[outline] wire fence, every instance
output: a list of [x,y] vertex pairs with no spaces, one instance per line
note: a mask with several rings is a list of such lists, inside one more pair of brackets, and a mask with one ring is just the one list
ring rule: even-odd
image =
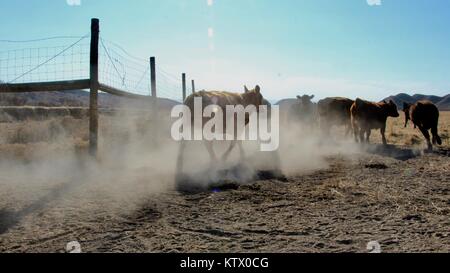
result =
[[119,51],[117,47],[101,38],[100,40],[99,59],[99,82],[118,89],[128,92],[143,95],[151,95],[150,72],[150,64],[148,60],[142,60],[135,58],[131,58],[122,52]]
[[90,33],[79,37],[69,36],[51,37],[39,39],[18,41],[6,40],[0,40],[0,93],[19,93],[89,89],[89,153],[93,156],[97,156],[98,144],[98,125],[99,121],[98,108],[98,91],[105,92],[113,95],[135,99],[150,99],[153,113],[158,113],[159,109],[154,98],[166,98],[182,102],[189,93],[189,85],[185,76],[179,77],[160,68],[156,69],[155,58],[146,59],[135,57],[117,44],[107,40],[100,36],[100,27],[98,18],[92,18]]
[[[49,82],[90,79],[90,33],[83,36],[63,36],[21,41],[5,40],[0,40],[0,85],[7,86],[7,84]],[[130,93],[142,95],[151,95],[150,60],[136,57],[117,44],[100,37],[99,44],[99,83]],[[158,66],[156,73],[157,80],[156,84],[158,97],[171,99],[179,102],[183,100],[181,74],[177,76],[166,71]]]
[[[178,101],[182,101],[182,95],[181,91],[182,89],[182,85],[181,74],[178,79],[176,76],[169,73],[159,67],[156,74],[158,79],[157,84],[157,89],[161,96],[167,98]],[[174,92],[174,90],[178,91],[179,89],[179,92]]]
[[[29,83],[51,81],[84,79],[89,78],[89,35],[84,35],[86,36],[69,38],[63,37],[57,37],[26,41],[20,41],[0,40],[2,50],[0,52],[0,81],[4,83]],[[54,46],[46,46],[41,43],[49,43],[50,41],[54,42],[56,41],[61,44],[64,42],[68,44]],[[62,40],[73,40],[71,41],[60,41]]]

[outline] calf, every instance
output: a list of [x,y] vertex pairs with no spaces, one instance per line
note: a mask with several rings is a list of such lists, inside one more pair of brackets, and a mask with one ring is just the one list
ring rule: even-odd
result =
[[[438,134],[439,109],[430,101],[423,100],[413,104],[404,103],[403,108],[405,115],[405,129],[410,119],[413,123],[415,129],[417,126],[424,136],[426,138],[429,150],[432,150],[432,144],[437,145],[435,144],[441,145],[442,143],[441,139]],[[430,140],[429,130],[431,130],[432,138],[432,143]]]
[[291,106],[289,110],[288,117],[291,122],[298,122],[309,127],[312,127],[314,123],[316,115],[316,104],[312,102],[314,95],[308,96],[310,95],[304,95],[302,96],[297,96],[297,102]]
[[[210,105],[216,105],[222,109],[223,113],[226,113],[226,108],[228,105],[233,106],[241,105],[245,107],[252,105],[256,107],[256,111],[258,111],[260,105],[267,105],[268,103],[263,97],[260,91],[260,87],[256,86],[254,90],[249,90],[245,86],[245,93],[241,94],[222,91],[203,91],[197,92],[191,95],[185,100],[185,104],[189,107],[192,113],[194,113],[194,98],[202,98],[202,105],[203,109]],[[241,159],[243,158],[244,154],[242,142],[237,140],[237,136],[236,134],[229,148],[222,157],[222,161],[226,160],[236,145],[238,143],[241,154]],[[205,144],[212,161],[216,163],[217,158],[212,146],[212,141],[206,141]],[[251,113],[245,113],[245,125],[247,125],[249,121],[249,117]],[[227,116],[224,115],[223,127],[223,132],[226,132],[226,120]],[[237,124],[236,119],[237,115],[235,113],[234,119],[235,133],[237,133]],[[184,151],[184,143],[183,141],[180,150],[181,155]],[[210,119],[204,118],[203,125]],[[192,124],[194,124],[194,118],[192,115]]]
[[351,115],[350,110],[354,102],[353,100],[347,98],[337,97],[331,98],[326,98],[318,102],[318,113],[319,117],[320,127],[322,131],[325,135],[329,135],[329,132],[332,126],[346,126],[346,135],[350,134],[352,128],[351,121]]
[[358,136],[361,143],[365,141],[368,143],[370,138],[372,128],[373,129],[380,129],[382,137],[383,144],[387,146],[387,141],[385,136],[386,126],[386,122],[388,117],[399,117],[399,115],[396,104],[392,100],[388,102],[384,101],[379,103],[369,102],[358,98],[353,104],[351,108],[351,120],[353,128],[356,142],[358,142]]

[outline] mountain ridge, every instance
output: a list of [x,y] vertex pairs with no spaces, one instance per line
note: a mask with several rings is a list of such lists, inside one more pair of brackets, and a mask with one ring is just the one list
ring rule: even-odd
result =
[[430,101],[436,105],[439,109],[441,111],[450,111],[450,94],[440,97],[441,96],[429,95],[419,94],[409,95],[405,93],[400,93],[396,95],[392,95],[384,99],[385,100],[392,100],[395,102],[399,109],[403,109],[403,104],[404,102],[411,103],[415,103],[420,100],[426,100]]

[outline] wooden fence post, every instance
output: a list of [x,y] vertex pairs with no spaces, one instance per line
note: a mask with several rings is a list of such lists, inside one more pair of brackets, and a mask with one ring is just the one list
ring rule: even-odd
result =
[[89,122],[89,152],[91,156],[97,156],[98,146],[98,91],[99,87],[98,58],[99,30],[99,19],[95,18],[91,20],[91,33],[90,56],[90,108],[89,113],[90,117]]
[[184,73],[182,73],[182,83],[183,99],[183,103],[186,99],[186,74]]
[[155,57],[151,57],[150,60],[150,64],[151,82],[151,95],[154,99],[155,98],[157,97],[156,80],[156,64]]
[[195,87],[195,81],[194,80],[190,81],[192,82],[192,94],[194,94],[196,92]]
[[152,134],[152,143],[155,147],[158,143],[159,136],[158,132],[157,127],[159,116],[158,110],[159,108],[158,100],[157,96],[156,75],[156,58],[151,56],[150,60],[150,64],[151,84],[151,110],[150,112],[151,118],[150,117],[151,122]]

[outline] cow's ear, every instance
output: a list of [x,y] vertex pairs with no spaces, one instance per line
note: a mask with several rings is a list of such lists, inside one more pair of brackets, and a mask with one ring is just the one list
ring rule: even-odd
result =
[[316,95],[311,95],[310,97],[311,101],[315,96]]
[[246,85],[244,85],[245,94],[246,93],[250,92],[249,91]]
[[386,100],[383,100],[383,103],[387,104]]
[[258,85],[256,85],[255,90],[256,93],[259,94],[260,94],[260,86]]

